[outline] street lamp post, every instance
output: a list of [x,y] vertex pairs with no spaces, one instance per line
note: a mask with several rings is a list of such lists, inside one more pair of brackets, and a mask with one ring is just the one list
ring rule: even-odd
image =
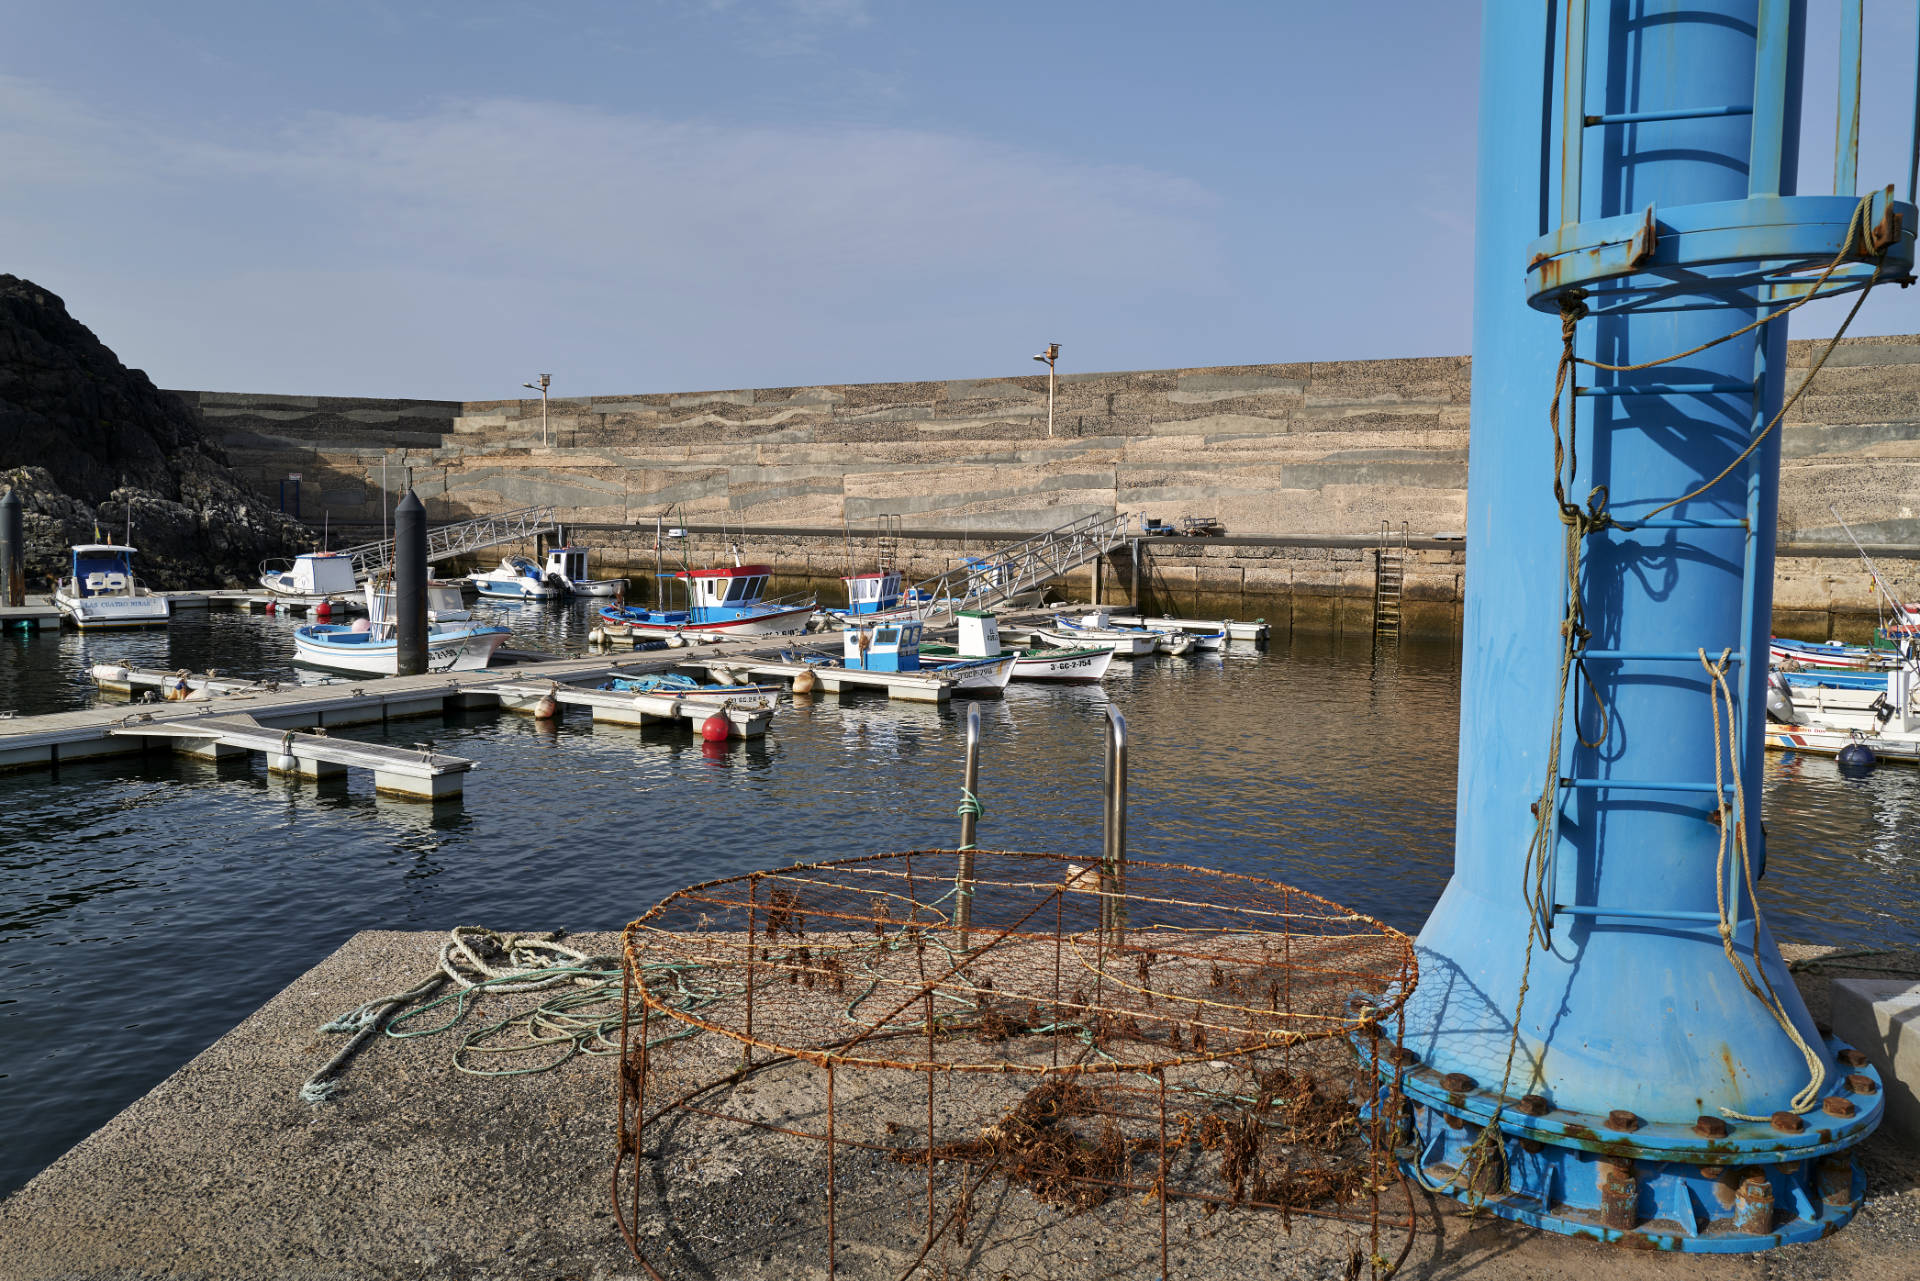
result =
[[1048,394],[1048,434],[1051,439],[1053,435],[1054,404],[1055,390],[1055,366],[1060,348],[1058,342],[1049,344],[1045,351],[1032,357],[1034,360],[1047,364],[1049,371]]
[[551,374],[542,372],[539,376],[539,381],[537,385],[533,383],[523,383],[523,387],[539,391],[542,399],[542,442],[543,446],[549,445],[547,412],[548,392],[551,380]]

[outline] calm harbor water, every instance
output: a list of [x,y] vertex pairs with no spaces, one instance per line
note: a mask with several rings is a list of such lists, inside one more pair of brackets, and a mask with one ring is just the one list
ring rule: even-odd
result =
[[[953,843],[964,709],[901,705],[870,696],[804,701],[780,717],[765,743],[708,749],[682,731],[597,729],[582,717],[545,731],[529,720],[481,712],[356,731],[364,739],[435,746],[479,761],[462,805],[437,809],[374,797],[368,779],[320,788],[268,778],[258,761],[214,766],[159,756],[0,776],[0,1193],[17,1186],[362,928],[616,929],[677,886],[788,861]],[[1104,708],[1120,707],[1132,732],[1130,843],[1133,855],[1273,875],[1414,931],[1450,871],[1459,660],[1449,644],[1375,653],[1364,639],[1301,634],[1221,656],[1142,662],[1095,689],[1018,686],[984,707],[982,844],[1096,855]],[[1819,758],[1771,758],[1765,800],[1772,850],[1766,902],[1778,937],[1861,947],[1920,943],[1911,907],[1920,888],[1920,771],[1891,767],[1853,781]],[[214,611],[150,635],[0,635],[0,710],[28,714],[88,705],[87,665],[107,661],[285,679],[294,622]],[[582,607],[498,607],[526,648],[578,646],[589,625]]]

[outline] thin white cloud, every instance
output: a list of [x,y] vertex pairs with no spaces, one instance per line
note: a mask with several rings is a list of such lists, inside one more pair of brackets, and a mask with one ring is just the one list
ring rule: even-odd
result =
[[[1219,200],[1193,180],[1136,168],[1087,164],[947,133],[870,127],[736,126],[507,98],[451,102],[418,116],[309,115],[263,142],[166,135],[132,120],[107,119],[19,79],[0,81],[0,158],[12,180],[0,195],[0,220],[45,253],[46,286],[62,292],[61,270],[115,268],[150,291],[175,287],[207,308],[190,335],[169,326],[139,337],[160,380],[214,381],[203,358],[190,376],[167,368],[189,339],[228,352],[256,347],[247,318],[261,309],[246,291],[265,280],[392,273],[437,283],[463,304],[480,297],[546,302],[562,294],[583,308],[612,310],[650,346],[694,366],[718,341],[818,351],[820,317],[861,313],[883,298],[892,308],[952,305],[929,326],[936,341],[1009,301],[1051,295],[1109,307],[1147,296],[1206,296],[1229,288],[1214,217]],[[340,313],[351,300],[323,289],[304,332],[284,335],[282,367],[301,349],[377,368],[388,355],[357,350],[366,323]],[[458,377],[458,356],[428,344],[421,354],[442,389]],[[861,314],[852,335],[900,329],[900,315]],[[572,324],[584,330],[611,320],[583,313]],[[457,330],[470,320],[456,312],[443,322]],[[226,383],[261,384],[232,370]],[[273,309],[298,326],[298,308]]]

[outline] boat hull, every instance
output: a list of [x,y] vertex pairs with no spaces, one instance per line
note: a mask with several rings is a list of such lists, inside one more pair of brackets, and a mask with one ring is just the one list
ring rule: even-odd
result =
[[953,693],[988,693],[1003,691],[1012,678],[1017,660],[1016,655],[1009,653],[996,659],[964,660],[957,664],[939,663],[922,666],[922,671],[955,677]]
[[165,597],[143,596],[97,596],[76,598],[60,593],[55,596],[56,607],[82,631],[127,630],[166,626],[170,620],[170,603]]
[[1788,642],[1775,639],[1769,646],[1771,663],[1777,667],[1799,666],[1848,670],[1867,670],[1889,666],[1897,660],[1896,656],[1888,652],[1835,643],[1823,644]]
[[1766,744],[1769,749],[1835,756],[1848,745],[1862,741],[1878,758],[1920,763],[1920,734],[1864,734],[1856,738],[1855,731],[1798,725],[1788,726],[1770,722],[1766,728]]
[[1155,633],[1126,633],[1095,629],[1037,628],[1034,634],[1052,643],[1067,648],[1104,646],[1121,657],[1136,658],[1151,656],[1156,650],[1159,638]]
[[796,634],[804,631],[816,607],[810,604],[755,616],[704,623],[651,622],[622,617],[603,610],[600,617],[603,625],[609,632],[640,637],[663,638],[678,634],[697,635],[747,636]]
[[[324,626],[298,628],[295,633],[296,662],[333,671],[373,675],[396,675],[398,668],[398,646],[395,640],[353,642],[328,638],[346,635],[368,635],[347,628]],[[509,636],[506,628],[463,628],[430,634],[427,643],[427,671],[435,672],[482,670],[490,665],[493,655]]]
[[1044,651],[1025,651],[1016,660],[1013,675],[1015,679],[1062,682],[1096,682],[1104,678],[1114,657],[1112,649],[1094,647],[1048,653]]
[[560,590],[546,583],[536,583],[515,579],[491,579],[483,577],[470,578],[480,595],[496,599],[519,600],[542,600],[556,598],[561,595]]

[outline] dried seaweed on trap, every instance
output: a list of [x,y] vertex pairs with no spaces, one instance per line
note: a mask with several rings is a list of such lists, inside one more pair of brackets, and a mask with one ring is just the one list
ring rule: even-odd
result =
[[[651,1270],[632,1233],[648,1148],[642,1137],[666,1116],[690,1115],[819,1142],[826,1161],[826,1251],[835,1256],[834,1155],[851,1147],[884,1151],[896,1169],[925,1169],[925,1245],[912,1273],[946,1233],[966,1230],[974,1191],[990,1177],[1025,1189],[1043,1203],[1092,1212],[1122,1196],[1160,1205],[1163,1254],[1167,1202],[1317,1215],[1365,1225],[1373,1238],[1372,1275],[1389,1272],[1378,1238],[1411,1229],[1411,1203],[1397,1181],[1384,1119],[1398,1104],[1394,1088],[1356,1067],[1351,1042],[1370,1042],[1364,1061],[1373,1063],[1418,975],[1410,939],[1378,922],[1298,889],[1250,876],[1146,861],[1084,868],[1055,855],[937,849],[799,865],[689,886],[633,922],[624,934],[624,1044],[616,1202],[637,1257]],[[714,1082],[673,1099],[648,1098],[649,1066],[663,1025],[703,1029],[740,1046],[739,1066]],[[749,1115],[712,1092],[782,1065],[815,1077],[805,1117]],[[719,997],[695,1007],[660,985],[659,974],[695,968]],[[934,1191],[940,1170],[963,1180],[941,1212]]]

